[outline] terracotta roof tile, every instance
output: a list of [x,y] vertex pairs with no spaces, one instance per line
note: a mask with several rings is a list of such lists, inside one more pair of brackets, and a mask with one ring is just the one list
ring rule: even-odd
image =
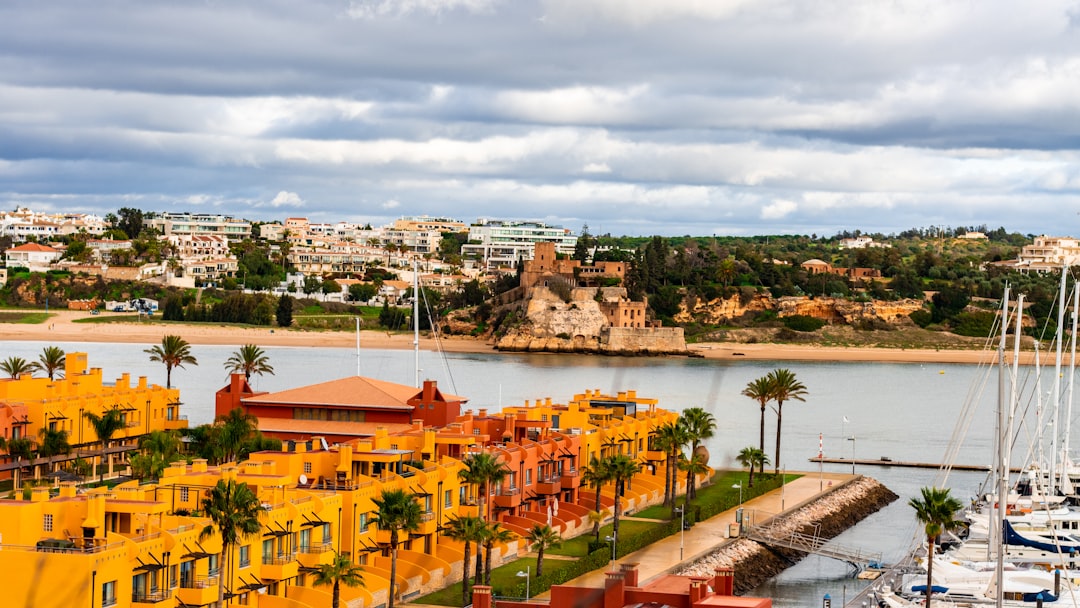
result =
[[391,435],[400,433],[413,427],[407,424],[310,420],[300,420],[264,417],[259,419],[258,429],[263,432],[272,432],[295,433],[313,436],[326,435],[365,437],[375,436],[377,428],[385,427]]
[[247,404],[259,403],[274,404],[301,404],[389,409],[402,409],[413,410],[412,406],[408,405],[408,400],[418,395],[422,391],[414,387],[357,376],[322,383],[273,393],[249,397],[242,401]]

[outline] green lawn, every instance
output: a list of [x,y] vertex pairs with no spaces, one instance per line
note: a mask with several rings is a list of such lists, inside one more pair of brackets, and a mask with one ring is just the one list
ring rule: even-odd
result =
[[9,310],[0,311],[0,323],[31,324],[39,324],[44,322],[53,315],[44,312]]
[[[588,544],[594,537],[591,532],[569,539],[564,540],[561,547],[548,549],[546,553],[578,557],[583,557],[587,554]],[[620,539],[635,535],[660,525],[659,523],[636,521],[621,519],[620,524]],[[603,539],[612,534],[614,524],[610,523],[600,528],[600,538]]]
[[[528,567],[535,578],[536,558],[522,558],[493,569],[491,574],[493,591],[493,595],[506,595],[502,590],[508,592],[520,584],[524,584],[526,578],[517,576],[518,571],[524,572]],[[437,592],[412,600],[417,603],[447,606],[461,606],[462,583],[458,582]],[[544,559],[544,574],[555,571],[574,562],[568,560]],[[470,565],[470,570],[475,569],[475,560]]]
[[[739,498],[740,490],[731,486],[738,484],[742,485],[742,497],[744,501],[759,495],[757,487],[752,488],[748,486],[748,473],[744,471],[718,471],[714,477],[711,484],[697,489],[697,498],[690,504],[702,504],[727,497],[731,499],[733,504],[737,504]],[[635,517],[639,517],[667,521],[671,516],[671,508],[660,505],[655,505],[634,514]],[[800,475],[787,475],[787,481],[797,479]],[[759,476],[754,476],[756,481]]]

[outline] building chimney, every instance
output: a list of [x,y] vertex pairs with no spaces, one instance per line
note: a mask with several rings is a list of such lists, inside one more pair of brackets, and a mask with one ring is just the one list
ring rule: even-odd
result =
[[691,579],[689,598],[691,607],[706,597],[708,590],[709,577],[693,576]]
[[713,586],[715,593],[722,596],[733,596],[734,571],[731,567],[716,567]]
[[482,418],[487,416],[487,409],[485,408],[479,408],[478,411],[478,417]]
[[606,572],[603,608],[623,608],[625,605],[625,584],[623,572],[619,571]]
[[638,563],[624,563],[619,566],[624,576],[624,582],[626,587],[638,587]]
[[472,602],[473,608],[492,608],[492,602],[491,587],[480,585],[472,586]]
[[207,459],[192,459],[191,472],[194,473],[207,473]]

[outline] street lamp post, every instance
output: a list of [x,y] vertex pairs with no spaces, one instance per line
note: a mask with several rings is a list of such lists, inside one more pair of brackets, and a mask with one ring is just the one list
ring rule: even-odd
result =
[[855,475],[855,443],[856,439],[855,435],[848,437],[847,440],[852,442],[852,454],[851,458],[852,468],[852,475]]
[[685,504],[684,506],[675,508],[675,511],[680,514],[680,563],[684,558],[684,547],[685,525]]
[[530,583],[531,565],[528,565],[526,571],[518,571],[515,576],[526,578],[526,599],[531,598],[530,587]]
[[731,485],[733,489],[737,488],[739,491],[739,507],[742,508],[743,498],[743,490],[741,482]]
[[606,540],[612,544],[612,550],[611,567],[614,572],[616,556],[616,537],[613,531],[613,535],[604,537]]

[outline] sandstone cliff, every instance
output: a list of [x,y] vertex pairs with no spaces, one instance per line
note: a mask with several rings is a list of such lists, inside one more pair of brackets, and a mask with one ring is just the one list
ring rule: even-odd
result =
[[568,302],[542,286],[532,289],[524,313],[524,321],[511,329],[494,343],[497,350],[518,352],[586,353],[628,355],[642,355],[689,354],[681,328],[612,328],[600,307],[595,289],[583,288],[572,289]]
[[775,299],[765,294],[756,294],[749,298],[742,298],[738,295],[724,299],[684,301],[674,320],[681,324],[696,322],[713,325],[725,325],[747,316],[752,316],[765,311],[775,311],[779,317],[802,315],[821,319],[831,323],[858,326],[867,323],[887,323],[893,325],[912,325],[908,315],[924,306],[921,300],[878,301],[860,302],[827,297],[787,297]]

